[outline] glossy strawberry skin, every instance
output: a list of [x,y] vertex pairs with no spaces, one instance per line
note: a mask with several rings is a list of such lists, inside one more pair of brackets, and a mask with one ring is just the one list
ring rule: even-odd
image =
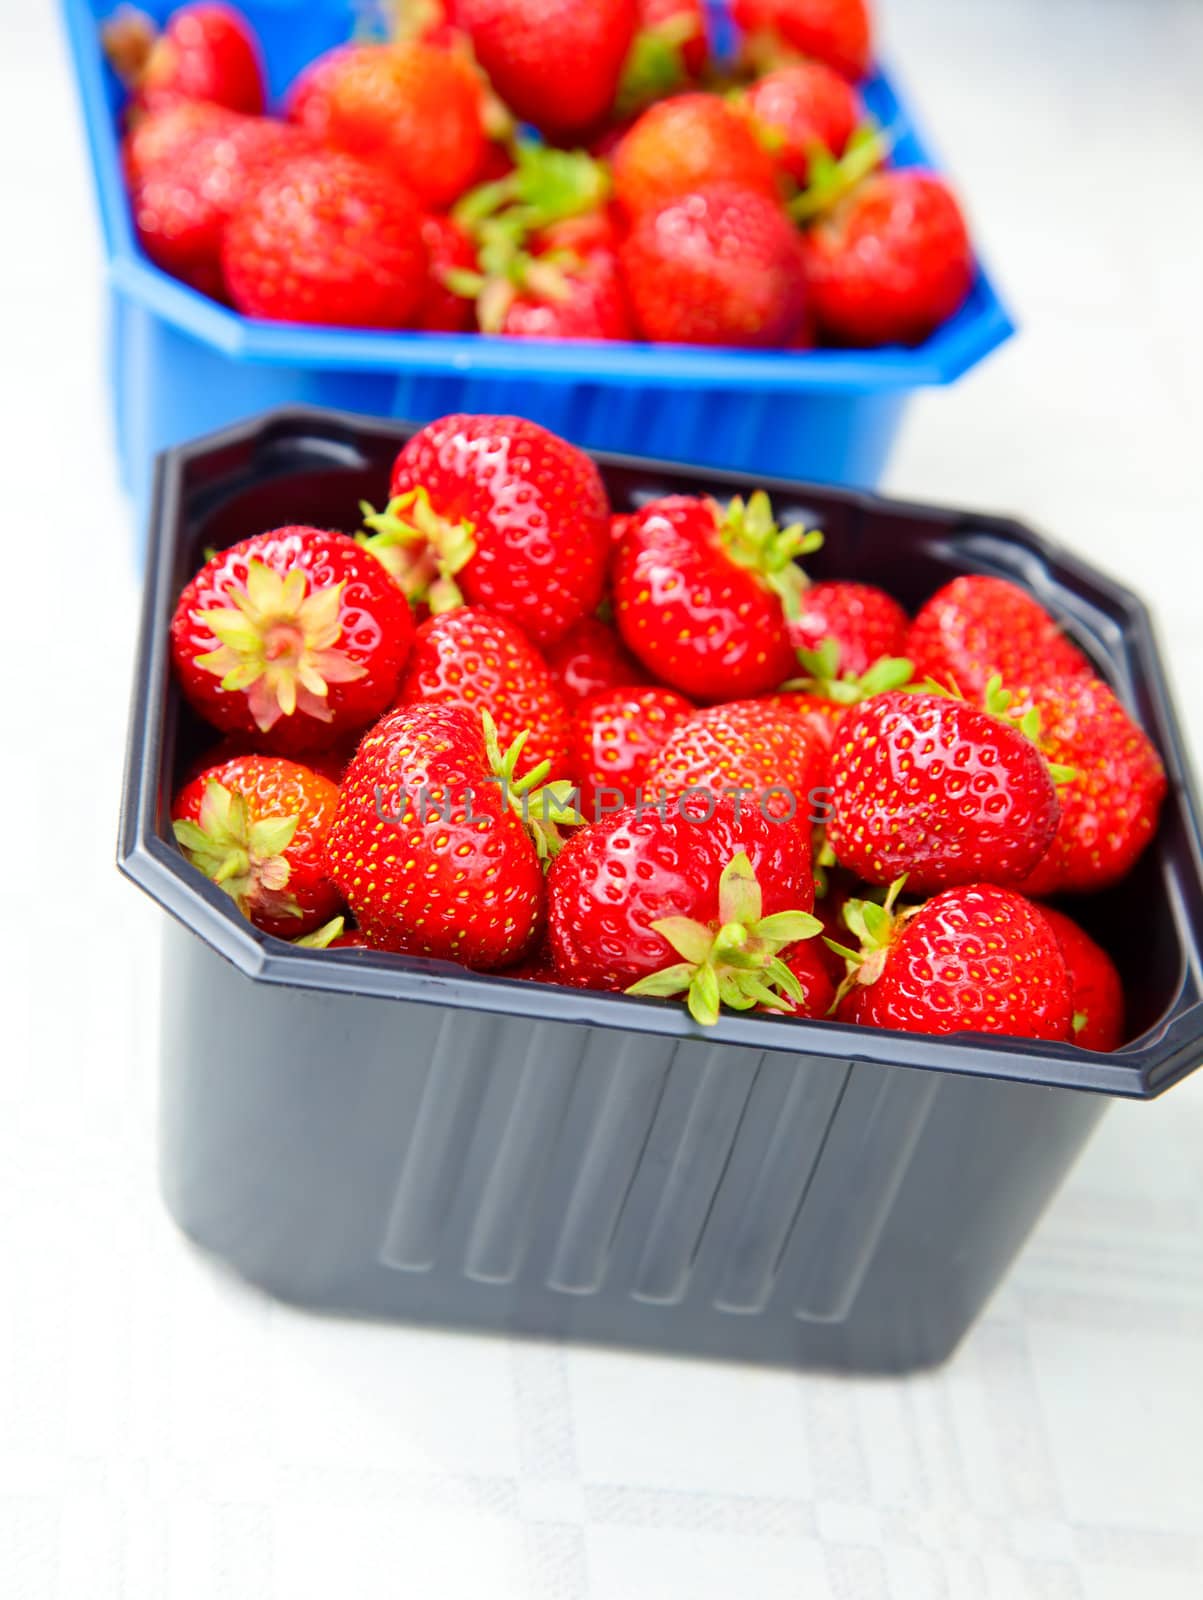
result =
[[923,605],[911,625],[903,654],[912,660],[917,679],[931,678],[972,698],[982,695],[992,675],[1000,675],[1006,688],[1035,683],[1052,676],[1087,676],[1092,671],[1086,659],[1034,597],[1010,581],[983,575],[962,575],[944,586]]
[[426,426],[405,445],[394,465],[390,492],[393,497],[424,486],[437,514],[473,524],[476,552],[457,578],[468,603],[483,606],[519,624],[538,646],[554,642],[574,623],[595,610],[602,594],[609,549],[609,502],[597,468],[583,452],[534,423],[521,418],[453,415]]
[[812,150],[817,144],[836,158],[842,155],[862,116],[857,95],[843,76],[818,60],[790,64],[764,76],[749,87],[740,108],[769,147],[778,166],[802,188],[808,183]]
[[324,847],[338,801],[338,786],[308,767],[285,759],[259,755],[238,755],[205,769],[181,789],[172,804],[172,820],[200,823],[208,783],[215,782],[245,800],[249,820],[253,823],[267,818],[297,816],[298,826],[283,854],[289,870],[283,893],[295,902],[299,916],[279,915],[251,904],[245,914],[263,931],[286,940],[305,935],[331,919],[341,907],[341,896],[325,871]]
[[826,949],[820,938],[801,941],[786,960],[786,964],[801,986],[804,995],[799,1003],[783,997],[783,1011],[777,1014],[791,1016],[798,1019],[821,1019],[827,1017],[835,1000],[836,986],[827,962],[824,958]]
[[853,706],[840,723],[831,759],[832,812],[826,835],[840,862],[869,883],[887,884],[906,873],[908,892],[925,892],[985,879],[999,883],[1020,883],[1044,854],[1057,830],[1060,808],[1049,766],[1034,743],[1013,727],[964,702],[933,695],[890,692]]
[[957,201],[941,179],[925,171],[903,170],[874,174],[802,237],[810,305],[822,334],[829,342],[851,346],[918,345],[954,314],[968,297],[976,270],[969,235]]
[[834,742],[837,728],[848,710],[848,706],[805,691],[787,691],[760,697],[760,703],[781,714],[798,718],[810,734],[825,751],[830,752]]
[[607,690],[643,682],[645,675],[626,649],[614,628],[596,617],[588,617],[575,624],[558,640],[544,650],[544,657],[564,700],[571,707],[588,696]]
[[563,295],[548,296],[529,289],[520,293],[507,310],[500,332],[512,337],[606,340],[627,340],[633,338],[633,326],[615,255],[595,252],[577,265],[563,269]]
[[475,308],[472,300],[454,292],[447,286],[444,275],[453,270],[476,271],[478,265],[475,247],[468,236],[450,216],[431,213],[422,219],[421,236],[427,252],[428,285],[414,326],[424,331],[455,333],[470,331],[475,325]]
[[572,718],[567,772],[580,789],[580,810],[591,821],[599,818],[602,809],[616,810],[615,791],[622,793],[621,804],[634,804],[648,771],[671,734],[694,711],[690,702],[674,691],[648,686],[611,688],[588,696],[576,706]]
[[1124,1041],[1124,1023],[1125,1005],[1122,981],[1114,963],[1104,950],[1070,917],[1048,905],[1040,908],[1056,938],[1067,967],[1071,990],[1071,1003],[1074,1016],[1072,1041],[1081,1048],[1101,1052],[1114,1052]]
[[479,82],[464,56],[418,40],[385,44],[353,44],[340,47],[310,64],[293,89],[288,115],[325,144],[387,170],[431,209],[449,206],[476,180],[484,159],[485,139],[481,123]]
[[582,987],[622,991],[641,978],[669,966],[677,959],[670,945],[649,924],[673,914],[710,922],[718,915],[718,885],[721,872],[735,854],[745,850],[764,893],[764,914],[809,909],[813,902],[809,832],[802,824],[767,821],[753,808],[743,807],[737,822],[733,801],[719,799],[709,820],[704,820],[710,802],[682,801],[680,809],[668,804],[663,818],[653,809],[626,808],[575,834],[552,864],[548,880],[551,939],[556,967],[563,981]]
[[620,258],[628,297],[638,329],[651,342],[742,347],[779,347],[789,344],[807,314],[807,289],[801,241],[779,204],[759,192],[730,183],[715,183],[642,213],[622,246]]
[[[294,525],[257,535],[213,556],[180,595],[171,626],[173,664],[186,699],[201,716],[223,732],[254,735],[264,749],[287,755],[330,748],[349,733],[368,725],[393,702],[414,633],[408,603],[377,561],[343,534]],[[199,666],[196,659],[211,652],[217,642],[205,619],[205,612],[233,607],[232,592],[245,593],[250,562],[260,563],[281,578],[297,568],[305,574],[309,596],[343,583],[339,606],[340,633],[334,648],[362,673],[351,681],[329,683],[327,701],[331,721],[318,720],[299,709],[265,733],[257,726],[246,691],[221,689],[221,678]]]
[[796,664],[780,600],[757,574],[732,562],[723,548],[713,503],[679,495],[650,503],[632,519],[615,555],[612,574],[616,621],[625,643],[652,675],[700,702],[751,697],[775,688],[789,677]]
[[747,33],[765,35],[780,42],[786,56],[794,54],[824,62],[853,81],[863,78],[869,70],[872,45],[872,24],[867,0],[733,0],[732,13],[737,25]]
[[233,8],[221,4],[201,3],[184,6],[174,12],[152,45],[136,87],[133,106],[140,110],[155,110],[184,101],[209,101],[252,116],[264,110],[264,89],[258,44],[246,18]]
[[854,985],[840,1006],[840,1018],[863,1025],[932,1034],[975,1032],[1059,1041],[1070,1039],[1072,1011],[1070,980],[1056,937],[1039,909],[1016,892],[987,883],[948,888],[903,922],[891,942],[882,973],[871,985]]
[[744,121],[721,97],[702,93],[688,93],[663,100],[645,111],[623,138],[613,157],[614,198],[631,220],[704,187],[725,183],[754,191],[773,201],[779,196],[774,163]]
[[1025,893],[1041,896],[1067,892],[1092,892],[1116,882],[1128,874],[1153,838],[1168,785],[1163,763],[1149,738],[1131,718],[1110,689],[1097,678],[1047,678],[1035,689],[1017,692],[1014,710],[1019,715],[1033,705],[1041,714],[1040,744],[1050,761],[1074,769],[1074,776],[1060,787],[1061,817],[1049,849],[1022,885]]
[[455,961],[479,970],[492,970],[521,960],[538,936],[544,908],[543,876],[532,841],[491,775],[479,719],[461,708],[442,705],[409,705],[390,712],[365,735],[343,783],[326,850],[326,866],[372,946],[412,955]]
[[814,819],[815,793],[824,782],[827,769],[826,751],[794,716],[758,701],[730,702],[695,713],[675,727],[646,769],[646,789],[654,795],[662,790],[674,795],[690,789],[747,791],[741,804],[777,816],[795,816],[810,826]]
[[222,269],[233,304],[244,314],[270,320],[310,324],[391,329],[407,326],[419,316],[428,289],[427,256],[421,233],[422,212],[415,198],[389,174],[337,152],[323,152],[282,164],[238,207],[224,230],[221,249]]
[[568,776],[569,713],[545,663],[523,632],[515,625],[480,608],[463,607],[429,619],[418,628],[397,699],[397,705],[424,703],[459,706],[478,717],[486,709],[493,717],[504,750],[523,732],[530,733],[515,774],[521,777],[545,760],[551,761],[550,781]]
[[812,584],[804,593],[802,615],[790,625],[791,642],[800,650],[817,651],[826,638],[834,638],[839,646],[838,672],[860,677],[881,657],[904,657],[910,624],[906,612],[890,595],[871,585],[845,581],[829,581]]

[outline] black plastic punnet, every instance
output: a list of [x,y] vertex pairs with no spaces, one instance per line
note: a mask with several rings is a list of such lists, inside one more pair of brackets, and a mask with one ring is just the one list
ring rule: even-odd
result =
[[[311,1308],[796,1365],[899,1372],[947,1357],[998,1283],[1112,1097],[1152,1098],[1194,1068],[1203,1054],[1203,883],[1198,822],[1179,733],[1146,611],[1131,594],[1015,522],[788,482],[765,482],[778,512],[823,527],[828,542],[811,570],[879,582],[913,608],[956,572],[985,570],[1022,582],[1060,619],[1155,738],[1172,782],[1158,839],[1125,885],[1068,907],[1111,949],[1125,975],[1134,1042],[1114,1055],[973,1035],[942,1039],[755,1015],[726,1016],[703,1037],[679,1004],[562,989],[367,951],[302,951],[258,933],[175,849],[168,808],[181,771],[213,738],[190,715],[169,678],[168,627],[175,600],[205,550],[290,521],[354,529],[359,499],[380,500],[405,427],[301,408],[273,414],[169,452],[159,464],[119,847],[119,866],[169,912],[163,971],[162,1180],[168,1206],[186,1234],[276,1296]],[[728,494],[749,485],[728,476],[599,457],[618,509],[671,490]]]

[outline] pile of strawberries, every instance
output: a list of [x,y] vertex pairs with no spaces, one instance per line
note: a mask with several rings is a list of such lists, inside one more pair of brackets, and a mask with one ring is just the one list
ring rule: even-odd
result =
[[975,1030],[1114,1048],[1124,1040],[1123,987],[1109,956],[1046,897],[1092,894],[1127,875],[1154,835],[1167,781],[1156,750],[1074,645],[1029,593],[996,576],[961,575],[930,598],[912,621],[892,596],[865,582],[808,579],[802,562],[823,543],[820,532],[777,522],[762,491],[726,503],[676,494],[615,513],[592,459],[543,428],[519,418],[455,415],[423,427],[397,455],[384,510],[365,505],[358,535],[293,525],[260,533],[212,556],[180,595],[171,630],[176,679],[195,712],[225,737],[196,764],[172,806],[179,846],[264,932],[308,944],[370,946],[539,982],[684,999],[700,1024],[731,1008],[936,1033]]
[[742,31],[738,59],[722,65],[711,58],[702,0],[429,0],[399,6],[392,40],[346,44],[310,63],[286,95],[282,119],[267,115],[259,48],[245,17],[205,0],[175,12],[159,35],[141,14],[122,7],[104,31],[109,57],[130,88],[123,157],[138,238],[152,260],[189,285],[253,318],[338,326],[795,349],[920,343],[964,303],[976,271],[961,208],[943,180],[928,171],[889,169],[889,135],[868,121],[857,87],[871,65],[871,32],[866,0],[733,0],[732,15]]

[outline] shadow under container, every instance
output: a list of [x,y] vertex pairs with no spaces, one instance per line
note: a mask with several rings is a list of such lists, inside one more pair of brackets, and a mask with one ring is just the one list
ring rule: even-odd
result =
[[[168,625],[177,596],[206,550],[290,521],[354,529],[359,499],[378,497],[407,428],[333,413],[292,409],[169,452],[159,464],[121,826],[120,867],[168,911],[163,978],[161,1171],[166,1202],[184,1233],[272,1295],[313,1309],[782,1364],[898,1373],[947,1357],[1001,1279],[1112,1097],[1155,1097],[1196,1066],[1203,1051],[1203,989],[1197,931],[1203,924],[1199,831],[1182,745],[1146,611],[1131,594],[1015,522],[785,481],[765,482],[779,515],[826,531],[813,572],[880,582],[912,608],[958,572],[992,572],[1023,584],[1064,623],[1160,746],[1171,782],[1158,837],[1124,885],[1067,907],[1114,952],[1125,976],[1134,1042],[1110,1056],[1062,1045],[970,1035],[942,1038],[732,1014],[701,1035],[682,1005],[533,984],[378,952],[301,950],[258,933],[176,850],[169,805],[184,768],[213,740],[184,705],[169,675]],[[633,460],[598,458],[617,509],[672,491],[731,495],[747,481]]]

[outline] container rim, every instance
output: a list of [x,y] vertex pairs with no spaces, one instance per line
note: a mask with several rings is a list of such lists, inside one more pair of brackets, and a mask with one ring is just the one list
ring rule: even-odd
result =
[[[252,928],[220,890],[191,869],[161,826],[165,733],[172,696],[168,629],[175,602],[173,558],[183,508],[185,475],[191,459],[267,436],[322,432],[339,446],[366,435],[401,443],[414,426],[320,407],[289,406],[228,427],[162,453],[156,461],[147,568],[130,718],[117,856],[119,870],[252,980],[287,987],[456,1007],[554,1022],[612,1028],[765,1051],[990,1077],[1130,1098],[1152,1099],[1203,1062],[1203,975],[1192,925],[1203,897],[1203,858],[1197,793],[1147,609],[1130,591],[1021,523],[858,491],[765,478],[769,494],[804,498],[809,493],[828,503],[867,511],[918,514],[957,527],[968,519],[1003,537],[1020,538],[1036,562],[1081,579],[1123,611],[1144,671],[1157,722],[1155,734],[1185,826],[1191,869],[1165,855],[1161,860],[1167,895],[1187,956],[1187,972],[1170,1008],[1143,1036],[1108,1056],[1067,1045],[966,1033],[941,1037],[855,1027],[835,1021],[779,1020],[767,1015],[726,1015],[702,1033],[683,1006],[607,993],[581,991],[470,972],[452,964],[371,951],[298,949]],[[687,482],[701,475],[714,486],[746,486],[745,474],[707,471],[602,452],[589,452],[602,468],[633,469]]]

